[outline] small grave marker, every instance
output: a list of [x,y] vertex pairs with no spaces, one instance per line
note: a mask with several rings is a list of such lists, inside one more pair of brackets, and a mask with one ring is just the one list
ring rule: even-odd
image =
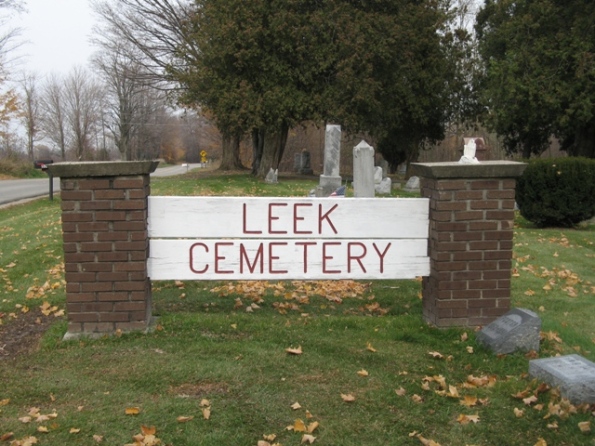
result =
[[528,351],[532,350],[539,351],[541,321],[537,314],[529,310],[518,308],[510,311],[483,328],[476,336],[477,341],[489,348],[497,354],[508,354],[518,350]]
[[568,399],[574,404],[580,404],[584,403],[595,404],[595,364],[580,355],[574,354],[564,356],[531,360],[529,363],[529,376],[537,378],[554,387],[559,387],[562,396]]

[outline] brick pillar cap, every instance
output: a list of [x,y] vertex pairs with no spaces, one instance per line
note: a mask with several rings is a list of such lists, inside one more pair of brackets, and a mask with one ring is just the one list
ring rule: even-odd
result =
[[519,162],[507,161],[482,161],[477,164],[461,164],[457,162],[415,163],[411,163],[411,175],[434,179],[451,179],[512,178],[520,177],[528,164]]
[[97,177],[133,176],[142,175],[147,175],[155,171],[159,163],[158,161],[150,161],[143,161],[89,162],[71,162],[59,163],[48,165],[48,169],[49,173],[56,177],[66,178]]

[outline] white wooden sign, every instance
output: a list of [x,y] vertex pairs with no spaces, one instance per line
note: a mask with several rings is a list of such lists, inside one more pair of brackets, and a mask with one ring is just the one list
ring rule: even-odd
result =
[[411,278],[430,274],[427,248],[429,203],[427,199],[311,198],[223,197],[172,197],[150,196],[149,201],[149,219],[150,255],[148,267],[151,280],[273,280],[300,279],[382,279]]

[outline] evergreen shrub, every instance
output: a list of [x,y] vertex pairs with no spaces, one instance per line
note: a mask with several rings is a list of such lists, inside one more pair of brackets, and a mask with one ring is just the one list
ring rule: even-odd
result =
[[539,227],[571,227],[582,221],[592,218],[595,214],[595,159],[579,158],[558,158],[556,159],[543,159],[531,160],[523,174],[519,179],[516,188],[516,200],[522,216]]

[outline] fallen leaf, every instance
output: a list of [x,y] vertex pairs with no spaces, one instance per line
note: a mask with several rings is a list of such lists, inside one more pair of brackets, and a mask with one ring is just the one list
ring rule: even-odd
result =
[[468,337],[468,336],[467,332],[464,332],[461,336],[460,338],[462,342],[463,342],[467,341]]
[[200,407],[208,407],[212,405],[208,399],[202,399],[199,404]]
[[548,424],[545,426],[549,429],[555,430],[559,427],[556,421],[553,422]]
[[463,425],[469,424],[470,422],[477,423],[479,422],[479,414],[471,415],[460,414],[457,419],[457,423],[458,422]]
[[203,417],[205,420],[209,420],[211,415],[211,411],[210,407],[205,407],[201,409],[202,411]]
[[39,426],[37,429],[38,432],[43,433],[48,433],[49,431],[47,427],[45,426]]
[[300,355],[303,353],[302,350],[301,346],[296,347],[298,348],[288,348],[284,350],[289,354],[296,355]]
[[363,369],[357,372],[357,374],[361,377],[366,377],[370,374],[365,370]]
[[538,398],[534,395],[532,395],[522,400],[525,405],[530,405],[538,401]]
[[590,421],[585,421],[583,422],[579,422],[578,425],[579,428],[582,433],[587,433],[591,431],[591,428]]
[[130,407],[125,409],[125,414],[128,415],[137,415],[140,413],[141,409],[138,407]]
[[300,402],[295,402],[295,403],[291,405],[291,407],[293,410],[297,410],[301,408],[302,406],[298,403]]
[[413,402],[419,403],[423,402],[423,398],[420,396],[416,394],[414,394],[411,398]]
[[267,441],[274,441],[276,438],[276,434],[267,434],[269,435],[263,434],[263,439]]
[[296,432],[306,432],[307,430],[305,423],[300,419],[296,419],[294,422],[293,426],[293,430]]
[[74,434],[79,433],[81,429],[77,428],[71,428],[69,431],[69,433]]
[[355,397],[351,394],[341,394],[341,397],[344,402],[353,402],[355,401]]
[[439,446],[441,445],[433,440],[424,438],[421,434],[419,434],[416,436],[424,446]]
[[371,352],[375,352],[377,351],[372,345],[369,341],[367,344],[367,345],[366,349]]
[[8,432],[0,436],[0,441],[7,441],[14,437],[14,433],[12,432]]
[[477,405],[478,399],[477,397],[473,396],[466,395],[461,401],[460,399],[460,404],[465,406],[468,407],[472,407]]
[[141,425],[141,431],[144,436],[155,435],[156,433],[156,427],[154,426],[149,426]]
[[547,442],[542,438],[540,437],[537,442],[534,446],[547,446]]
[[428,352],[429,355],[436,359],[443,359],[444,357],[440,352],[434,351],[430,351],[432,352]]
[[301,444],[307,443],[309,444],[313,444],[315,441],[316,439],[317,438],[313,436],[308,434],[304,434],[301,441]]
[[515,407],[513,410],[516,417],[518,418],[522,418],[524,415],[524,410],[519,409]]
[[7,398],[7,399],[0,400],[0,406],[5,406],[9,404],[10,400],[10,399]]
[[474,350],[472,346],[467,346],[466,349],[469,354],[473,354],[474,352]]
[[319,422],[315,421],[316,422],[309,423],[307,427],[307,432],[310,434],[314,432],[318,427],[319,426]]
[[398,396],[402,396],[406,395],[406,391],[403,387],[399,387],[401,388],[395,390],[395,392]]
[[98,435],[96,434],[92,436],[94,437],[93,438],[95,442],[99,443],[103,442],[104,437],[102,435]]
[[195,417],[193,416],[178,416],[177,418],[177,422],[182,423],[190,421]]

